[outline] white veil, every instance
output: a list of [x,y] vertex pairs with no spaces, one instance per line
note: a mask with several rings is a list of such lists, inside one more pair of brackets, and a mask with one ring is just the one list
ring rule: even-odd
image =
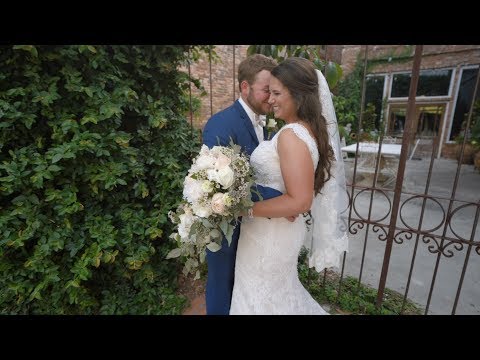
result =
[[331,177],[324,185],[319,194],[315,196],[311,207],[312,223],[309,227],[304,246],[309,250],[309,267],[314,267],[319,272],[326,268],[333,267],[340,267],[343,252],[348,249],[348,195],[346,187],[344,164],[341,152],[339,130],[331,94],[325,78],[320,71],[316,69],[318,78],[320,102],[322,107],[322,114],[326,120],[330,144],[333,148],[335,159],[332,163],[331,172]]

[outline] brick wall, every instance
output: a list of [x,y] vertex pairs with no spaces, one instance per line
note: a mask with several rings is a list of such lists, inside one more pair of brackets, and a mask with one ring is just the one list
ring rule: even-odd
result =
[[362,46],[358,45],[347,45],[349,46],[344,46],[342,50],[341,51],[340,63],[343,71],[343,77],[347,76],[354,68],[361,50]]
[[[193,125],[199,128],[203,128],[210,116],[223,109],[231,105],[239,96],[237,76],[238,65],[242,60],[246,58],[248,45],[235,45],[235,70],[233,67],[233,45],[216,45],[214,49],[219,58],[216,62],[212,61],[211,67],[212,77],[211,92],[210,89],[210,65],[207,56],[202,57],[199,61],[191,66],[191,72],[192,76],[199,78],[208,95],[201,97],[201,108],[193,116]],[[342,58],[342,54],[343,46],[334,45],[330,45],[326,47],[327,59],[340,63]],[[192,85],[192,95],[200,98],[200,92]],[[212,98],[209,97],[212,92]]]
[[237,77],[238,64],[245,58],[248,45],[235,45],[235,60],[233,51],[234,45],[216,45],[214,51],[218,55],[218,59],[211,62],[211,84],[210,81],[210,64],[207,56],[202,57],[199,61],[191,66],[191,75],[199,79],[207,92],[206,96],[200,97],[200,92],[192,85],[192,95],[201,98],[201,108],[193,115],[193,125],[199,128],[203,128],[210,116],[223,109],[231,105],[239,96]]
[[[476,45],[425,45],[423,49],[421,65],[421,69],[427,69],[462,66],[468,64],[478,64],[480,61],[480,46]],[[408,71],[412,69],[415,46],[397,45],[370,45],[368,49],[368,59],[387,59],[392,56],[392,63],[387,63],[377,62],[374,67],[369,70],[370,73],[382,73],[396,71]],[[363,58],[364,55],[365,45],[347,45],[342,48],[341,65],[344,71],[344,75],[348,74],[354,67],[359,56]],[[408,58],[410,55],[411,60],[394,61],[398,56]]]

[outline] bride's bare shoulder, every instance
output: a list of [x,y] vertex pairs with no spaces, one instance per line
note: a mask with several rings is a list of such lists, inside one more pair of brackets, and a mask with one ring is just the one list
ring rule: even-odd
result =
[[278,136],[278,148],[284,148],[289,150],[293,150],[306,147],[304,136],[300,135],[295,127],[285,127]]

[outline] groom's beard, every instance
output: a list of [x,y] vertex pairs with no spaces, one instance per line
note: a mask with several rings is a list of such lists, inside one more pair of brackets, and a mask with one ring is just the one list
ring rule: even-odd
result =
[[246,101],[252,110],[256,113],[260,115],[265,115],[272,110],[270,104],[262,102],[258,102],[252,95],[252,93],[250,93],[247,97]]

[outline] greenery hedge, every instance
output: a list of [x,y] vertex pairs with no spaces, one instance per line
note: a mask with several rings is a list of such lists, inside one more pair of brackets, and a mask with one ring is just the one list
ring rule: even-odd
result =
[[171,230],[167,215],[181,197],[181,186],[192,156],[199,148],[199,133],[191,129],[185,118],[189,104],[187,93],[189,78],[179,67],[185,61],[188,49],[196,53],[199,49],[186,46],[1,46],[0,54],[0,314],[176,314],[183,308],[185,300],[175,295],[175,280],[178,269],[174,261],[164,259],[171,247],[168,237]]

